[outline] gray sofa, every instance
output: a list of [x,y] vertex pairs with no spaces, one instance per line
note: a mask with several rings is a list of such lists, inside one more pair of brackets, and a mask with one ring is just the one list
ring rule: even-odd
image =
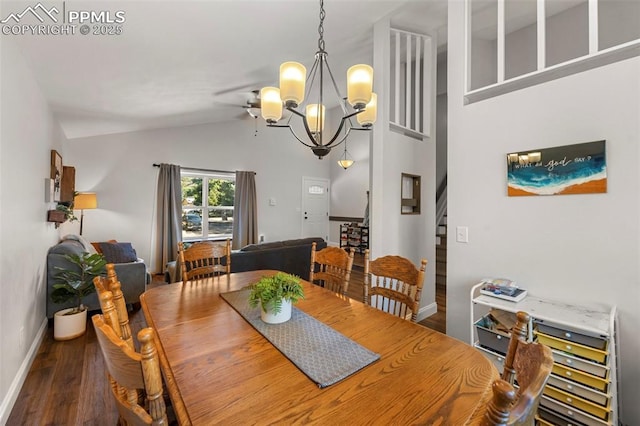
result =
[[[64,256],[68,254],[79,254],[83,252],[88,251],[80,241],[72,239],[65,239],[49,249],[47,256],[47,317],[51,319],[56,311],[73,306],[73,302],[58,304],[51,301],[50,295],[53,290],[53,286],[56,274],[60,272],[54,267],[71,267],[73,266]],[[121,284],[124,297],[128,304],[139,302],[140,295],[144,292],[149,281],[149,275],[145,263],[140,259],[135,262],[115,264],[116,273]],[[100,308],[96,293],[93,293],[83,299],[83,304],[91,310],[95,310]]]
[[[320,250],[328,246],[324,238],[313,237],[311,238],[296,239],[249,245],[237,251],[233,251],[231,255],[231,273],[265,269],[277,270],[296,275],[306,280],[309,278],[311,251],[312,242],[316,242],[316,249]],[[175,262],[169,262],[165,276],[167,282],[181,281],[180,271]]]

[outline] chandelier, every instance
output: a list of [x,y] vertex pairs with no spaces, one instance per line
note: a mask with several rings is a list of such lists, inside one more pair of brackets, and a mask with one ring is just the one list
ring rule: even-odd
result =
[[[261,113],[268,127],[288,127],[297,140],[311,149],[316,156],[321,159],[330,152],[332,148],[346,140],[352,130],[370,130],[376,119],[377,111],[377,96],[372,92],[373,78],[373,69],[370,65],[361,64],[350,67],[347,72],[347,98],[341,96],[327,60],[328,55],[325,49],[323,22],[325,18],[324,1],[320,0],[319,28],[318,50],[315,55],[315,61],[307,76],[305,66],[296,62],[285,62],[280,66],[279,87],[265,87],[261,89]],[[331,83],[335,92],[335,99],[342,109],[342,115],[339,126],[332,136],[325,137],[325,101],[325,78]],[[305,140],[296,133],[290,123],[294,115],[302,119],[306,136]],[[282,117],[283,107],[292,113],[285,124],[277,124]],[[306,98],[307,102],[303,112],[298,111]],[[318,98],[309,100],[314,88]],[[354,117],[359,125],[355,126],[352,121]]]

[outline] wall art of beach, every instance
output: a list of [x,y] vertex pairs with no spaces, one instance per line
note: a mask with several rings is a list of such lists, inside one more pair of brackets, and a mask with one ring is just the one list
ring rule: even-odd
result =
[[605,193],[607,189],[606,158],[605,152],[605,141],[593,142],[545,149],[535,150],[540,156],[540,161],[530,163],[524,162],[515,163],[508,160],[527,153],[513,153],[507,156],[507,166],[508,196],[556,195],[596,193]]

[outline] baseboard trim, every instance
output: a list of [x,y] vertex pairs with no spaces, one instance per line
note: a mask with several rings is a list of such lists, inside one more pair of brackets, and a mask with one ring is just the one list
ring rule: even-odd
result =
[[437,303],[434,302],[430,304],[419,309],[417,319],[418,323],[419,322],[432,315],[436,313],[437,313]]
[[5,397],[0,406],[0,424],[2,425],[6,424],[23,385],[25,381],[31,366],[36,356],[41,343],[45,335],[48,325],[48,319],[45,317],[38,331],[24,360],[14,378]]

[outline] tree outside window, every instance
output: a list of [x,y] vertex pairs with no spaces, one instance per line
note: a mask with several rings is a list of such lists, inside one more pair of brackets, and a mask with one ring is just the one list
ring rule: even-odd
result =
[[233,226],[233,207],[235,192],[235,174],[224,175],[218,174],[213,175],[189,172],[182,172],[181,182],[182,186],[182,204],[183,208],[182,225],[183,240],[220,239],[231,238]]

